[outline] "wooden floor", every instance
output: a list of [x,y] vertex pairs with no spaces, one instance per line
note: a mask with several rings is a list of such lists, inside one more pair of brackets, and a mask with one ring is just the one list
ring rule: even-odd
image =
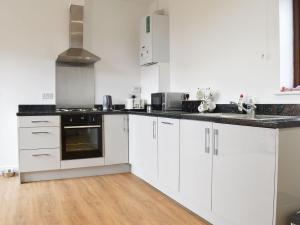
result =
[[174,202],[136,177],[130,174],[122,174],[96,177],[31,183],[19,185],[18,178],[12,178],[8,179],[0,177],[0,225],[58,225],[62,224],[71,225],[207,225],[199,218],[178,205]]

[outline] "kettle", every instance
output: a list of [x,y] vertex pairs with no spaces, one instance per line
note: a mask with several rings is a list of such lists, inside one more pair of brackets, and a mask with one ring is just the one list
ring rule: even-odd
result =
[[103,96],[103,111],[111,111],[113,109],[112,104],[112,97],[110,95],[107,95]]

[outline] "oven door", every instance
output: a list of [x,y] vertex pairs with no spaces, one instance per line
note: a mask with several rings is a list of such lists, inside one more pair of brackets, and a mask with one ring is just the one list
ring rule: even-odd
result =
[[86,126],[63,126],[62,131],[62,160],[81,159],[90,158],[94,158],[103,157],[102,146],[102,129],[100,125],[88,125]]

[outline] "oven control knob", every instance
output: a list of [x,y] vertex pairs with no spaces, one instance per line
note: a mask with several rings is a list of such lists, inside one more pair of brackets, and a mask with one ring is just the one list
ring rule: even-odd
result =
[[69,121],[72,122],[73,121],[71,117]]

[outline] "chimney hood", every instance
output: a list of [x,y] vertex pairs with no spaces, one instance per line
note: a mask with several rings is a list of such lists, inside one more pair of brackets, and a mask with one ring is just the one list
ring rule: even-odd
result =
[[71,5],[70,8],[70,23],[69,27],[70,35],[69,33],[70,48],[59,55],[56,62],[65,64],[84,65],[85,65],[93,64],[101,59],[97,56],[84,49],[83,48],[83,33],[84,17],[84,10],[83,6],[79,5]]

